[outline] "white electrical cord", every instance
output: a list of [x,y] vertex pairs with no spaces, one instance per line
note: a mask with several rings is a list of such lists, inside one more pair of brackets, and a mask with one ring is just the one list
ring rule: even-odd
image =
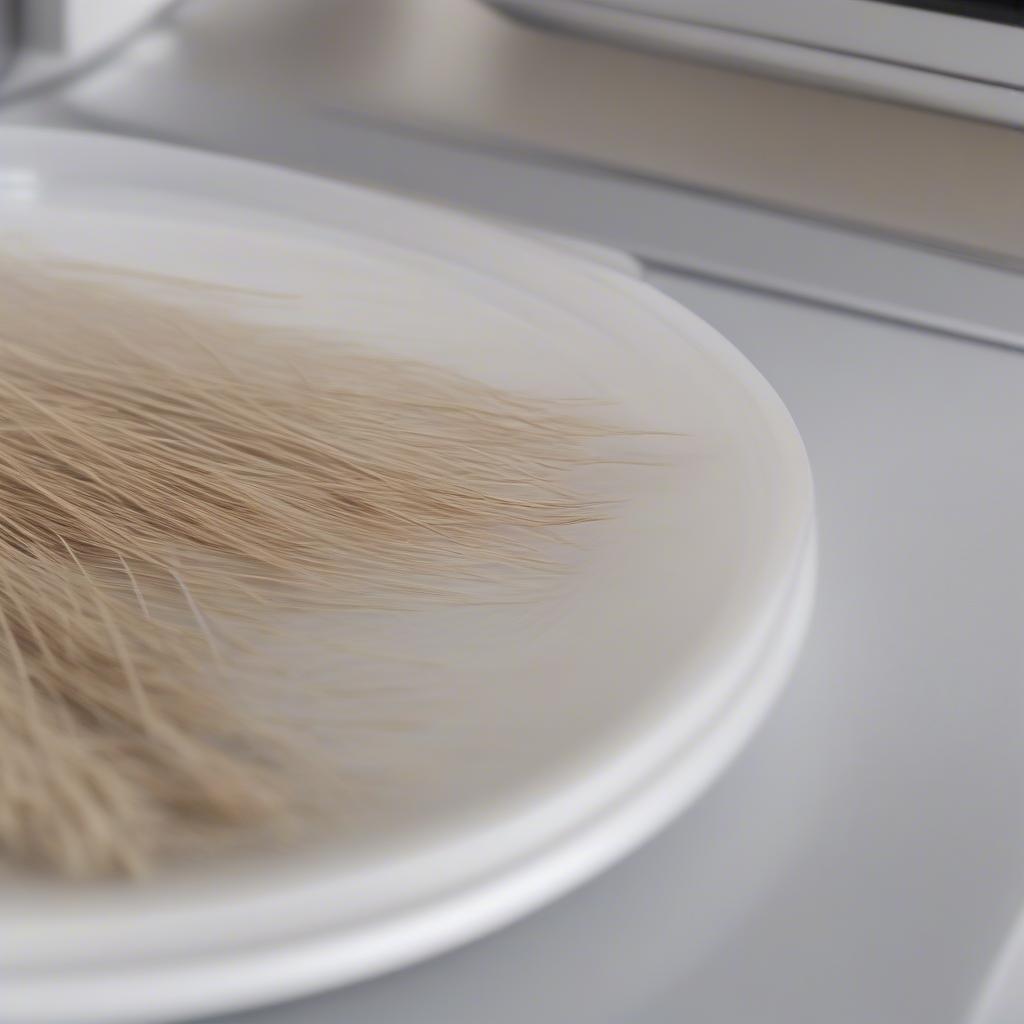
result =
[[143,29],[160,13],[181,0],[24,0],[17,10],[19,16],[15,57],[0,80],[0,106],[9,106],[32,98],[105,60],[114,49]]

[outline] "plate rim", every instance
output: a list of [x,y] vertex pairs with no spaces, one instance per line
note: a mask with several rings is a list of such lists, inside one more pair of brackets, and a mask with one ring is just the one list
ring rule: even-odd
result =
[[[790,470],[803,483],[803,515],[791,541],[791,548],[776,570],[778,587],[792,592],[795,580],[808,572],[807,565],[814,562],[814,524],[813,491],[809,465],[798,431],[783,403],[751,363],[704,321],[645,282],[624,275],[618,270],[586,261],[586,257],[557,248],[549,242],[475,216],[425,202],[259,162],[138,139],[92,133],[12,126],[0,129],[0,139],[5,141],[0,168],[13,162],[12,152],[32,166],[34,150],[36,168],[47,161],[40,156],[45,150],[50,161],[63,159],[72,166],[66,151],[91,147],[109,150],[104,162],[119,151],[124,165],[140,174],[147,163],[161,162],[163,175],[171,174],[171,165],[191,165],[197,174],[202,167],[219,175],[241,175],[253,189],[262,183],[289,183],[320,194],[387,205],[417,218],[454,225],[464,234],[496,238],[498,245],[535,253],[565,270],[595,278],[605,287],[614,287],[644,301],[652,314],[676,325],[679,332],[725,359],[753,396],[766,405],[777,420],[779,432],[789,444],[783,455],[791,460]],[[658,825],[650,825],[619,837],[617,853],[609,847],[603,859],[592,854],[593,866],[589,868],[582,859],[561,884],[549,886],[547,891],[533,899],[524,899],[502,914],[491,912],[490,923],[472,927],[465,910],[459,911],[462,916],[461,936],[442,941],[428,929],[410,944],[406,956],[397,958],[384,950],[364,955],[361,966],[354,967],[346,973],[337,965],[332,975],[301,991],[367,976],[423,957],[461,943],[529,911],[602,869],[649,836]],[[50,987],[45,977],[46,969],[32,968],[24,976],[24,983],[8,977],[5,988],[13,982],[27,992],[34,991],[41,1006]],[[472,898],[493,904],[498,883],[504,879],[507,888],[514,883],[514,866]],[[774,687],[762,684],[766,712],[789,668]],[[665,813],[665,821],[695,797],[696,793],[672,803],[672,810]],[[111,1016],[112,1008],[105,1008],[105,1020],[133,1019],[127,995],[124,1017]],[[742,682],[733,684],[732,697],[753,685],[749,672]],[[722,759],[717,772],[737,752],[742,743],[737,742]],[[406,239],[395,242],[405,248],[423,249]],[[151,989],[141,1005],[151,1007]],[[173,954],[168,954],[164,967],[174,963]],[[587,845],[583,836],[575,844],[581,849]],[[276,984],[283,991],[286,987],[283,976]],[[24,1020],[47,1020],[51,1017],[25,1017]],[[716,728],[725,730],[719,714]],[[201,188],[189,194],[203,195],[206,189]],[[543,858],[543,850],[535,856],[538,864]],[[223,1003],[225,1009],[243,1002]],[[231,958],[230,945],[222,955]],[[395,241],[391,233],[385,232],[383,237]],[[777,618],[774,608],[766,618]],[[809,604],[803,617],[809,620]],[[624,790],[617,799],[627,799]],[[202,963],[194,968],[202,973]],[[564,839],[563,848],[571,843]]]

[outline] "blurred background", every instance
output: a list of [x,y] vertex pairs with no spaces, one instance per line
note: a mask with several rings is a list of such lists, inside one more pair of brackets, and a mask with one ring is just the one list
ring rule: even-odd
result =
[[[274,163],[450,204],[547,234],[649,281],[708,319],[753,360],[785,399],[805,439],[816,475],[821,528],[821,582],[815,624],[790,691],[752,746],[694,809],[650,846],[581,891],[503,933],[391,977],[237,1019],[240,1024],[534,1022],[538,1024],[805,1024],[1006,1024],[1024,1019],[1024,936],[1016,929],[1024,894],[1024,548],[1020,536],[1024,433],[1024,5],[1017,0],[500,0],[0,0],[0,122],[144,137]],[[17,176],[0,151],[0,188],[19,188]]]

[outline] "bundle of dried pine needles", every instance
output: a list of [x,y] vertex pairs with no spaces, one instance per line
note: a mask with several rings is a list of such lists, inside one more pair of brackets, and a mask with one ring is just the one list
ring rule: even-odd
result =
[[435,368],[373,354],[314,332],[261,326],[224,315],[184,295],[160,298],[127,277],[8,256],[0,260],[0,851],[23,863],[78,877],[143,870],[183,835],[215,838],[235,828],[283,819],[295,801],[286,743],[230,700],[217,679],[236,648],[232,625],[265,621],[294,609],[390,607],[459,598],[465,581],[493,574],[495,565],[541,565],[551,529],[593,517],[595,508],[567,490],[566,475],[587,458],[587,441],[598,432],[558,405],[505,393]]

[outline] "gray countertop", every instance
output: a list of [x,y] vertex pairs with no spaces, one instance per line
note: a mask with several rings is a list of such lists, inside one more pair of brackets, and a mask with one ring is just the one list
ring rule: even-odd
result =
[[657,840],[592,884],[518,925],[427,964],[335,993],[231,1018],[241,1024],[529,1022],[589,1024],[820,1024],[961,1024],[1024,895],[1024,644],[1019,623],[1024,600],[1024,548],[1018,531],[1024,486],[1019,454],[1024,425],[1024,356],[675,277],[657,275],[656,283],[724,330],[772,380],[796,416],[815,467],[821,522],[821,584],[815,623],[793,683],[763,732],[705,798]]

